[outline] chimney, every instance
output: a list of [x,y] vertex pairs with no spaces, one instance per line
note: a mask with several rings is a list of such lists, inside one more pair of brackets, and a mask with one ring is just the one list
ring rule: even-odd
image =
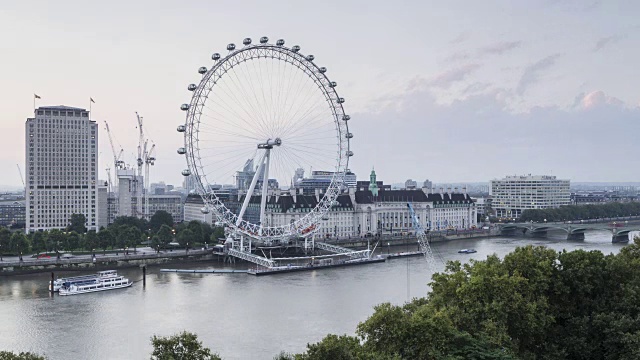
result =
[[320,189],[316,188],[315,190],[315,194],[316,200],[318,203],[320,199]]
[[443,187],[440,187],[440,194],[443,195],[444,189]]
[[449,193],[450,195],[451,191],[451,187],[449,187],[451,186],[447,187],[447,193]]
[[456,186],[454,189],[454,193],[458,193],[458,189]]
[[467,189],[465,185],[462,189],[464,195],[465,194],[467,193]]

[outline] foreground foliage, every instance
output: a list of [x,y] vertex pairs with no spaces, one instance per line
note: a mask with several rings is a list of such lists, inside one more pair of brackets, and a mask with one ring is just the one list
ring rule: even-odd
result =
[[217,354],[213,354],[209,348],[203,347],[201,342],[197,340],[197,335],[185,331],[169,337],[163,337],[153,336],[151,341],[154,349],[151,358],[153,360],[221,360]]
[[0,351],[0,360],[46,360],[46,358],[29,352],[23,352],[17,353],[5,351]]
[[306,353],[291,356],[279,355],[284,359],[566,359],[640,359],[640,245],[637,238],[634,244],[622,249],[618,255],[604,255],[599,251],[586,251],[558,252],[542,247],[521,247],[501,259],[493,255],[482,261],[472,261],[467,264],[449,262],[444,273],[434,275],[428,298],[416,299],[402,306],[395,306],[387,303],[377,306],[372,316],[357,327],[356,337],[329,335],[317,344],[309,344]]

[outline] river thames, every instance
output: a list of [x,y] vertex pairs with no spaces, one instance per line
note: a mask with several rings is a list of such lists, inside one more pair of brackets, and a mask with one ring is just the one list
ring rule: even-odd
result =
[[[201,341],[224,359],[271,359],[282,350],[289,352],[302,352],[308,342],[318,342],[326,333],[354,334],[356,326],[371,314],[375,305],[384,302],[403,304],[410,297],[422,297],[427,294],[430,275],[423,257],[394,259],[378,264],[258,277],[245,274],[190,274],[160,273],[158,268],[148,268],[146,287],[139,281],[127,289],[67,297],[50,296],[47,290],[48,273],[0,278],[0,350],[31,351],[55,359],[148,359],[152,350],[150,340],[151,335],[170,335],[185,330],[197,333]],[[624,245],[611,243],[611,233],[604,231],[587,232],[585,241],[566,241],[561,234],[550,234],[549,239],[530,239],[519,237],[501,237],[473,240],[461,240],[432,244],[434,252],[439,261],[482,259],[493,253],[503,256],[520,245],[543,245],[556,250],[599,250],[605,253],[617,253]],[[141,269],[125,269],[118,271],[135,281],[142,279]],[[221,263],[198,263],[189,268],[221,267]],[[478,252],[474,254],[458,254],[458,249],[475,248]],[[391,248],[392,252],[406,249]]]

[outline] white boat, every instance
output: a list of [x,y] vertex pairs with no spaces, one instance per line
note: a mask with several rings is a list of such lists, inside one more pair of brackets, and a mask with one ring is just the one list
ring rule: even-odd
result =
[[[98,277],[107,275],[116,274],[115,270],[111,270],[107,271],[103,271],[95,274],[78,276],[62,278],[59,278],[53,281],[53,291],[57,293],[64,283],[71,283],[82,282],[94,279]],[[49,282],[49,291],[51,291],[51,282]]]
[[467,254],[475,253],[478,252],[474,249],[461,249],[463,250],[459,250],[458,253],[462,253]]
[[130,287],[133,283],[123,276],[117,274],[115,270],[100,271],[97,276],[91,279],[87,279],[83,281],[67,282],[63,283],[59,290],[60,295],[64,296],[109,290]]

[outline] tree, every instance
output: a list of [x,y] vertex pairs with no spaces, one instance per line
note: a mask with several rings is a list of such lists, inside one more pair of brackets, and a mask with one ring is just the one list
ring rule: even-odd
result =
[[154,335],[151,340],[154,349],[152,353],[151,359],[156,360],[222,360],[217,354],[212,353],[210,349],[202,346],[202,343],[197,338],[195,334],[184,331],[181,333],[168,337],[159,337]]
[[65,248],[69,251],[75,250],[76,249],[80,247],[81,238],[79,233],[72,231],[66,235]]
[[151,218],[149,222],[149,228],[153,233],[157,233],[160,228],[164,225],[166,225],[170,227],[174,225],[174,220],[171,214],[163,210],[158,210]]
[[169,244],[173,239],[173,233],[171,228],[165,224],[163,224],[158,231],[156,235],[158,239],[159,243],[160,246],[164,248],[169,245]]
[[137,252],[137,246],[140,242],[142,238],[143,234],[141,230],[137,227],[131,226],[125,232],[127,238],[126,242],[127,246],[132,247],[134,248],[134,252]]
[[46,360],[46,358],[29,352],[23,352],[17,353],[5,351],[0,351],[0,360]]
[[70,219],[69,220],[69,224],[67,227],[67,232],[71,232],[74,231],[77,233],[84,234],[86,231],[86,227],[85,225],[87,221],[85,215],[83,214],[72,214]]
[[2,257],[4,252],[6,251],[10,251],[11,245],[11,235],[10,231],[6,228],[4,227],[0,227],[0,261],[3,261]]
[[204,240],[203,234],[202,223],[196,220],[193,220],[188,223],[187,229],[189,229],[192,233],[192,239],[191,243],[203,243],[205,239]]
[[49,241],[52,249],[56,252],[58,260],[60,258],[60,254],[59,251],[64,244],[65,242],[65,235],[61,231],[57,229],[54,229],[49,231],[48,237],[48,241]]
[[35,233],[31,233],[33,234],[31,243],[34,251],[40,253],[38,252],[45,251],[45,252],[49,249],[48,238],[48,233],[41,231],[36,231]]
[[99,247],[103,249],[103,254],[106,253],[106,249],[110,246],[111,246],[115,243],[115,239],[111,230],[107,228],[108,229],[104,229],[97,233]]
[[19,260],[21,261],[23,260],[22,255],[29,250],[29,243],[26,236],[23,232],[18,231],[11,234],[11,245],[14,251],[19,254]]
[[95,230],[91,230],[86,233],[86,234],[84,238],[84,249],[92,252],[92,257],[95,257],[95,253],[94,249],[98,248],[100,244],[99,241],[99,237]]
[[177,239],[177,240],[181,247],[187,248],[187,252],[190,244],[193,244],[194,235],[192,231],[189,229],[184,229],[178,234]]
[[210,236],[210,241],[215,244],[216,243],[218,243],[219,239],[225,237],[224,228],[222,227],[214,227],[213,230],[212,234]]
[[115,218],[113,223],[109,226],[110,228],[114,227],[118,228],[124,226],[128,227],[133,226],[137,227],[141,231],[145,231],[149,228],[146,220],[142,219],[132,216],[121,216]]

